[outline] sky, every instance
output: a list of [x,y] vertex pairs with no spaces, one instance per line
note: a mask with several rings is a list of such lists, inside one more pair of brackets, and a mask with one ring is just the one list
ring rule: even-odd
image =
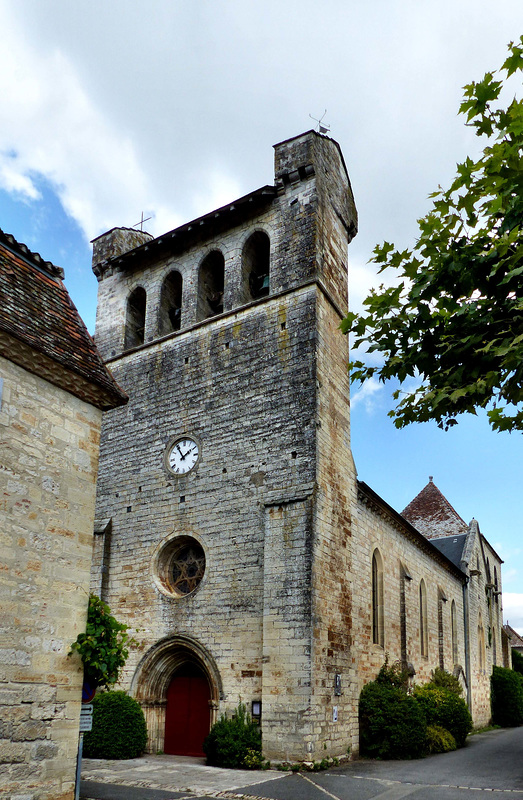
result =
[[[416,220],[430,209],[429,193],[450,183],[457,162],[480,153],[481,143],[457,114],[464,84],[479,79],[502,64],[508,43],[523,34],[522,0],[485,0],[269,0],[117,0],[80,3],[63,0],[0,0],[0,227],[65,270],[65,283],[89,330],[94,333],[97,283],[91,269],[91,239],[114,226],[130,227],[149,216],[144,228],[156,236],[273,181],[273,144],[313,128],[321,116],[344,153],[359,214],[359,232],[349,249],[349,305],[357,311],[369,287],[380,283],[370,259],[375,245],[385,240],[406,248],[416,241]],[[399,512],[427,484],[429,475],[467,523],[474,517],[503,560],[504,619],[523,634],[523,549],[520,520],[522,434],[492,433],[483,415],[465,417],[447,433],[428,422],[398,431],[388,416],[392,388],[372,382],[352,392],[352,444],[358,475]]]

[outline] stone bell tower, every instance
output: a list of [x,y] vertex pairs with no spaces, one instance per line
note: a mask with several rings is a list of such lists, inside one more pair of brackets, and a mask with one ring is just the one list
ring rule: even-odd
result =
[[[93,584],[119,617],[137,630],[144,647],[130,656],[124,681],[146,710],[151,751],[201,752],[201,741],[218,712],[230,713],[242,699],[260,720],[266,757],[299,760],[345,752],[357,720],[351,648],[351,508],[355,499],[355,477],[350,444],[346,339],[338,329],[347,308],[347,245],[356,232],[357,217],[344,160],[337,142],[311,131],[275,145],[275,182],[155,239],[146,234],[116,228],[94,241],[93,268],[99,281],[96,342],[118,382],[130,397],[128,406],[105,414],[98,487],[97,532]],[[182,705],[190,710],[183,720],[177,716]]]

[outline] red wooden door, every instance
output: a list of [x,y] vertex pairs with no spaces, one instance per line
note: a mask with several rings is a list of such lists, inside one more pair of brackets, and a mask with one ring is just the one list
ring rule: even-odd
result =
[[200,672],[188,675],[184,669],[184,675],[175,675],[171,681],[167,693],[166,718],[164,752],[168,754],[195,756],[204,756],[202,744],[210,729],[210,693],[207,680]]

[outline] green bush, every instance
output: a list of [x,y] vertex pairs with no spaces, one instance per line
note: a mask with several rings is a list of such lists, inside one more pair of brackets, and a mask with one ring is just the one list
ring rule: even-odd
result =
[[256,753],[260,754],[260,764],[261,762],[261,732],[259,726],[253,722],[246,710],[246,706],[240,702],[232,717],[228,719],[223,715],[213,727],[203,743],[203,749],[207,758],[207,764],[220,767],[233,768],[259,766],[255,757]]
[[93,730],[84,734],[83,752],[86,757],[112,759],[126,759],[138,757],[144,750],[147,742],[147,733],[145,719],[140,705],[123,691],[110,691],[95,696],[93,700]]
[[386,682],[376,680],[366,685],[360,694],[359,707],[360,731],[360,750],[362,755],[390,759],[400,759],[420,757],[424,754],[426,735],[426,722],[419,705],[404,689]]
[[457,677],[440,668],[436,668],[432,673],[432,678],[428,685],[431,685],[447,689],[453,692],[458,696],[462,696],[462,687]]
[[513,648],[511,652],[512,654],[512,666],[513,670],[523,675],[523,655]]
[[457,744],[452,734],[444,728],[438,725],[429,725],[427,728],[427,737],[426,741],[427,745],[427,752],[430,754],[434,754],[453,751],[457,749]]
[[429,683],[415,689],[414,697],[429,726],[437,725],[443,727],[452,734],[458,747],[464,746],[468,734],[472,728],[472,721],[470,713],[465,701],[452,690]]
[[501,667],[494,666],[491,678],[491,693],[492,715],[493,722],[503,727],[513,727],[523,724],[523,676],[513,670]]

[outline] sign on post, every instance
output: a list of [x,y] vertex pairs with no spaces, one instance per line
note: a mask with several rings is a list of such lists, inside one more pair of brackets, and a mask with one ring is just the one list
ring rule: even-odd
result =
[[93,704],[86,704],[81,706],[80,723],[80,727],[79,729],[81,733],[90,731],[92,730],[92,726]]

